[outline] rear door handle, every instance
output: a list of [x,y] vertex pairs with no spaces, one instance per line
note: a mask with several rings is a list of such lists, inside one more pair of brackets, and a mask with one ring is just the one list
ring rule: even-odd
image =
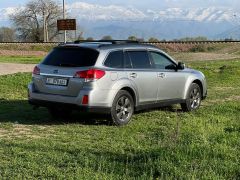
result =
[[130,73],[130,77],[133,78],[137,78],[137,73]]
[[158,77],[163,78],[167,77],[166,76],[165,73],[158,73]]

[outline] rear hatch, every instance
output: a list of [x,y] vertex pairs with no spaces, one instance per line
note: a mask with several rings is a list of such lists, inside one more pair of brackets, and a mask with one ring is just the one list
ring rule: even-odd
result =
[[85,82],[84,79],[79,78],[75,78],[74,76],[76,72],[81,71],[87,70],[91,67],[94,66],[98,57],[99,53],[97,50],[83,47],[73,46],[65,46],[61,47],[57,47],[53,49],[38,67],[40,70],[40,75],[33,75],[33,82],[37,91],[41,93],[50,94],[70,96],[74,97],[78,95],[80,90],[83,88]]

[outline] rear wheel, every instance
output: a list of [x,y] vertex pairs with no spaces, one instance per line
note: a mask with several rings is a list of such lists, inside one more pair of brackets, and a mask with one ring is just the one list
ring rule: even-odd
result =
[[115,125],[120,126],[128,124],[131,119],[132,116],[134,112],[134,104],[132,96],[126,91],[124,90],[120,90],[122,91],[119,91],[114,100],[113,103],[111,110],[111,116],[112,120]]
[[202,95],[201,90],[198,84],[194,83],[190,86],[190,87],[188,92],[186,102],[181,104],[182,110],[188,112],[190,111],[197,110],[200,106],[202,98],[201,99]]

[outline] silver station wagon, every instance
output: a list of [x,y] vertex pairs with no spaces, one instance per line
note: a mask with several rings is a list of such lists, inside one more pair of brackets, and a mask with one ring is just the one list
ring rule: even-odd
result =
[[114,40],[112,41],[104,41],[78,42],[61,44],[53,49],[46,57],[43,61],[34,68],[32,76],[32,81],[28,86],[28,91],[29,103],[35,107],[47,107],[50,113],[54,116],[70,115],[71,110],[79,110],[98,113],[107,113],[115,125],[124,125],[128,123],[135,111],[162,106],[166,106],[180,103],[183,111],[192,111],[199,108],[202,100],[207,97],[207,88],[205,76],[200,72],[196,70],[185,68],[184,64],[180,62],[178,63],[167,54],[156,47],[151,45],[143,44],[133,41],[126,41]]

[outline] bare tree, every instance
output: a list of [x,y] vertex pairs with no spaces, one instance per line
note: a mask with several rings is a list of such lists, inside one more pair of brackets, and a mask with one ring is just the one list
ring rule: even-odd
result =
[[0,30],[0,42],[13,42],[15,39],[15,33],[14,29],[12,29],[8,27],[1,27]]
[[85,39],[84,36],[84,31],[85,31],[83,27],[81,26],[77,26],[77,30],[75,31],[67,31],[67,38],[69,41],[84,40]]
[[57,5],[57,3],[53,0],[30,0],[32,1],[28,2],[24,8],[19,10],[13,15],[10,16],[10,18],[13,22],[16,28],[18,36],[19,36],[20,40],[26,41],[41,42],[46,41],[46,42],[50,40],[51,41],[58,35],[57,28],[57,19],[63,18],[62,17],[62,12],[61,7]]

